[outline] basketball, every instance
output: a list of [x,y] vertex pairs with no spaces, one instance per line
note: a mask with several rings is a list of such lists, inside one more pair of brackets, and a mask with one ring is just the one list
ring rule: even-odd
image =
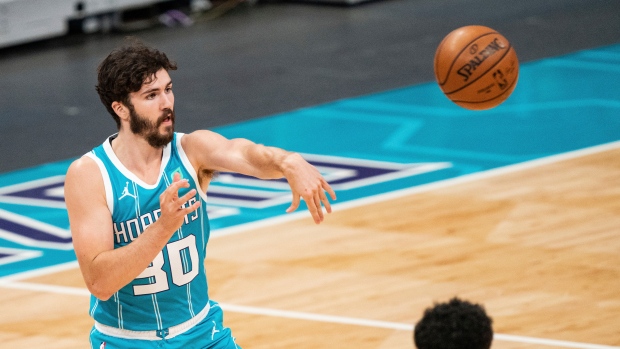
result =
[[464,108],[472,110],[484,110],[498,106],[510,96],[517,84],[519,67],[517,56],[514,49],[506,38],[496,31],[488,27],[477,25],[471,25],[456,29],[448,34],[441,42],[436,51],[434,59],[434,71],[436,79],[442,91],[451,101]]

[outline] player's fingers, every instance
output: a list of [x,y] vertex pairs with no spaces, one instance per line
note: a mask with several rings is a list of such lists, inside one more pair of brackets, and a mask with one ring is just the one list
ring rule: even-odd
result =
[[316,208],[319,219],[322,221],[324,220],[324,217],[322,208],[321,204],[320,195],[318,192],[317,194],[313,196],[313,200]]
[[315,223],[319,224],[321,221],[321,217],[319,213],[320,208],[319,206],[318,210],[314,199],[314,195],[306,195],[309,197],[304,197],[304,201],[306,202],[306,205],[313,218],[315,222]]
[[187,179],[182,179],[175,181],[169,185],[169,187],[163,192],[169,195],[175,201],[178,197],[178,192],[181,188],[185,188],[189,187],[189,183]]
[[173,175],[173,182],[176,182],[180,180],[181,178],[181,176],[179,172],[175,172]]
[[293,197],[291,205],[289,207],[286,211],[288,213],[295,211],[299,206],[300,202],[300,197],[298,194],[294,193],[293,192]]
[[179,203],[183,204],[192,198],[195,197],[196,193],[196,189],[191,189],[191,190],[181,197],[178,200]]
[[183,211],[183,215],[186,215],[193,212],[201,206],[201,202],[199,201],[197,201],[187,207],[182,209]]
[[329,193],[332,200],[336,200],[336,196],[335,192],[328,183],[324,180],[322,182],[322,188],[328,192]]
[[[188,198],[179,198],[178,191],[183,187],[189,187],[189,184],[187,180],[183,179],[172,183],[170,185],[160,196],[160,206],[162,210],[166,208],[169,210],[175,211],[181,208],[182,205],[190,199]],[[190,194],[190,197],[195,195],[195,190],[194,193]],[[192,193],[192,191],[188,192]]]
[[326,209],[327,212],[330,213],[332,212],[331,205],[324,191],[321,191],[320,194],[320,199]]
[[189,183],[187,179],[178,179],[180,180],[173,181],[167,189],[171,189],[172,188],[177,190],[183,187],[189,187]]

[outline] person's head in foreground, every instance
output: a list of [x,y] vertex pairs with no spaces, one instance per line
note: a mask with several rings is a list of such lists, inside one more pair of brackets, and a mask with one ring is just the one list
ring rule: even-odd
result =
[[424,311],[424,315],[415,326],[414,333],[414,343],[418,349],[490,349],[493,337],[492,320],[481,305],[471,303],[455,297],[446,303],[438,303]]

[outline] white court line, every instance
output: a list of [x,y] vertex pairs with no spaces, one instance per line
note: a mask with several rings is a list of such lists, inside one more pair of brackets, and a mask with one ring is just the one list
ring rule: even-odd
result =
[[[234,305],[223,303],[219,303],[224,310],[233,312],[278,317],[329,323],[335,323],[347,325],[352,325],[399,330],[413,331],[414,327],[413,324],[400,323],[345,317],[317,314],[255,307]],[[494,340],[544,345],[551,346],[573,348],[590,349],[618,349],[619,347],[566,341],[553,340],[522,336],[510,335],[495,333]]]
[[[290,311],[258,307],[236,305],[225,303],[219,303],[221,308],[226,311],[240,313],[275,317],[337,324],[350,325],[408,331],[412,332],[414,328],[413,324],[400,323],[356,318]],[[556,340],[523,336],[509,335],[494,333],[494,340],[569,348],[586,349],[619,349],[620,347],[585,343]],[[22,282],[0,280],[0,287],[33,291],[71,295],[89,296],[90,294],[88,290],[84,288],[50,285]]]
[[77,261],[72,261],[56,265],[31,270],[24,272],[18,273],[3,277],[0,277],[0,283],[4,281],[10,281],[21,280],[29,278],[47,275],[67,270],[68,270],[80,267]]
[[[615,141],[609,143],[540,158],[524,162],[461,176],[403,189],[357,199],[342,203],[332,203],[332,210],[341,210],[363,206],[380,202],[399,198],[410,195],[421,193],[478,180],[516,172],[541,166],[555,163],[618,148],[620,148],[620,141]],[[211,237],[214,238],[231,235],[295,220],[304,217],[310,218],[310,214],[306,211],[299,211],[289,214],[247,223],[221,229],[216,229],[211,232]]]
[[42,292],[59,294],[68,295],[73,295],[90,296],[90,292],[85,288],[74,287],[32,283],[22,282],[16,282],[12,281],[0,280],[0,287],[14,289]]

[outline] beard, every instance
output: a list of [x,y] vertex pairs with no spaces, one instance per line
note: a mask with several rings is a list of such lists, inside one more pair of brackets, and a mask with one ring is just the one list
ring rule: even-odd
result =
[[[135,110],[133,106],[129,106],[130,114],[130,128],[133,133],[144,137],[148,144],[156,148],[162,148],[172,141],[174,133],[174,128],[175,114],[173,110],[166,108],[154,123],[138,114]],[[166,127],[163,134],[158,131],[161,124],[169,117],[173,124]]]

